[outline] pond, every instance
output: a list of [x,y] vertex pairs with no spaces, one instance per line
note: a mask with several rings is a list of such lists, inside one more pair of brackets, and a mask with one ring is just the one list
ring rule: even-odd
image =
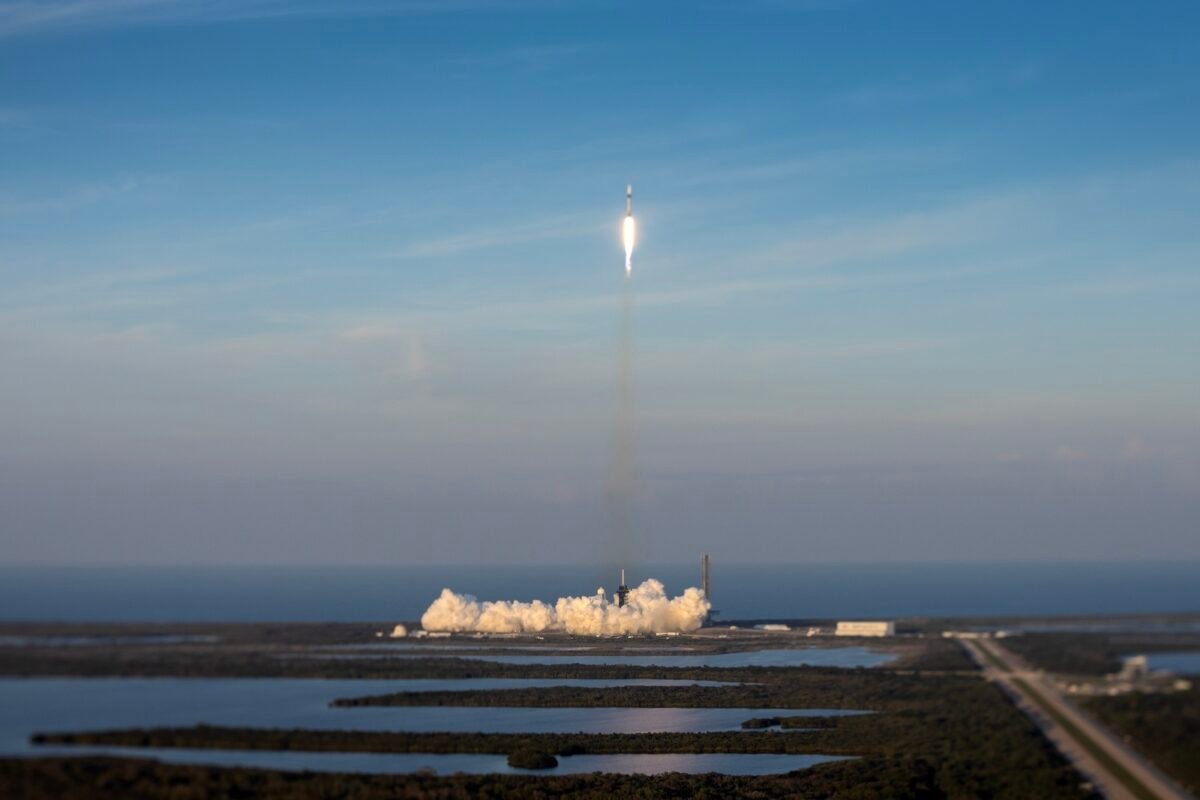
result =
[[1177,652],[1163,652],[1147,654],[1148,667],[1152,670],[1163,670],[1182,675],[1200,675],[1200,651],[1179,651]]
[[686,653],[697,650],[697,646],[673,644],[667,641],[661,644],[633,645],[602,641],[595,644],[569,645],[548,643],[535,645],[514,643],[509,643],[502,639],[493,639],[488,641],[423,643],[395,641],[329,645],[316,648],[317,652],[346,650],[361,651],[371,651],[381,654],[393,653],[399,655],[429,655],[434,658],[461,653],[499,651],[538,653],[563,653],[586,652],[598,650],[620,650],[626,653],[646,652],[653,653],[676,651]]
[[206,724],[222,726],[397,731],[495,732],[538,733],[562,732],[625,733],[737,730],[747,718],[767,716],[827,716],[860,713],[852,711],[811,709],[665,708],[539,708],[373,707],[330,708],[333,699],[421,689],[478,689],[536,685],[626,685],[643,681],[536,681],[490,680],[421,681],[359,680],[93,678],[89,679],[0,679],[0,753],[28,753],[31,733]]
[[498,655],[464,654],[456,657],[514,664],[537,664],[554,665],[567,664],[678,667],[778,667],[817,666],[846,668],[879,666],[895,658],[892,654],[878,652],[862,647],[833,647],[829,648],[772,649],[719,653],[703,653],[639,655],[618,654],[608,655],[564,655],[520,654]]
[[137,758],[150,758],[171,763],[250,767],[278,770],[385,774],[430,771],[443,775],[458,773],[481,774],[524,774],[555,775],[588,773],[655,774],[670,772],[697,774],[711,772],[734,775],[762,775],[783,773],[810,767],[816,764],[846,759],[838,756],[761,754],[613,754],[560,757],[558,767],[548,770],[529,771],[509,767],[505,756],[496,754],[403,754],[266,751],[68,747],[46,747],[36,750],[41,755],[106,755]]

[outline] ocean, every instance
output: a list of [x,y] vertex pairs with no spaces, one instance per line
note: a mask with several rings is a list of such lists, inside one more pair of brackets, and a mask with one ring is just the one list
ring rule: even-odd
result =
[[[594,566],[364,566],[360,567],[206,566],[138,567],[66,566],[0,566],[0,619],[86,621],[404,621],[417,619],[444,586],[485,599],[553,600],[560,596],[593,593],[600,585],[613,592],[617,570]],[[1200,612],[1200,562],[1088,563],[726,564],[713,560],[712,597],[722,619],[1109,614]],[[627,565],[631,586],[650,576],[664,581],[670,594],[699,583],[698,564]]]

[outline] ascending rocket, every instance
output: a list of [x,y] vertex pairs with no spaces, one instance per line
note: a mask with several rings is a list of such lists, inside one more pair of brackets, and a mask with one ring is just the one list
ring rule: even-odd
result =
[[631,261],[635,240],[635,222],[632,212],[632,186],[627,184],[626,203],[626,213],[623,223],[623,238],[626,258],[625,263],[625,273],[628,278],[631,274]]

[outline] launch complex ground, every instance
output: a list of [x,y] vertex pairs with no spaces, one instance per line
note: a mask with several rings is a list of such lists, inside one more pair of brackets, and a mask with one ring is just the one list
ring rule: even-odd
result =
[[[1104,682],[1132,652],[1200,651],[1200,618],[1174,617],[1152,619],[898,620],[896,637],[855,639],[808,632],[832,629],[835,620],[787,620],[788,630],[756,630],[754,619],[674,636],[587,638],[559,634],[452,637],[393,643],[379,636],[381,624],[0,624],[0,686],[33,691],[47,678],[259,678],[265,688],[296,679],[339,680],[321,715],[381,714],[395,720],[431,720],[427,727],[356,729],[331,723],[315,728],[274,724],[276,708],[257,722],[229,725],[203,713],[189,724],[105,725],[103,718],[71,729],[44,726],[23,732],[26,751],[0,759],[0,795],[7,797],[166,797],[180,781],[195,782],[198,796],[270,795],[314,798],[332,791],[367,796],[457,797],[502,792],[516,797],[550,794],[690,796],[707,791],[721,796],[990,797],[1187,797],[1200,781],[1194,758],[1194,726],[1200,707],[1197,689],[1069,699],[1057,688],[1071,681]],[[301,772],[250,768],[228,754],[362,754],[500,758],[495,772],[482,774],[386,774]],[[563,772],[575,760],[618,754],[740,757],[841,758],[779,774]],[[664,720],[705,709],[733,713],[732,724],[639,730],[627,725],[605,732],[585,728],[489,729],[484,720],[536,708],[586,721],[591,714]],[[475,729],[439,729],[438,715],[473,710],[481,724]],[[116,684],[60,683],[56,702],[69,703],[64,691],[98,692]],[[193,763],[177,763],[172,753],[188,754]]]

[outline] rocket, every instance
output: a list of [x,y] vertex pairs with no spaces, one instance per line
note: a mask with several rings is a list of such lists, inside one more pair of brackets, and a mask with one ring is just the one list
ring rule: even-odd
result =
[[626,202],[626,217],[632,217],[632,184],[627,185]]

